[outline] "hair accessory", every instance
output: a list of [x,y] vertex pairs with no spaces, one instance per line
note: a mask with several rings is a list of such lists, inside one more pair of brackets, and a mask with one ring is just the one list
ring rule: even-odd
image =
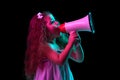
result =
[[40,12],[37,14],[38,18],[38,19],[42,19],[42,17],[43,17],[41,12]]

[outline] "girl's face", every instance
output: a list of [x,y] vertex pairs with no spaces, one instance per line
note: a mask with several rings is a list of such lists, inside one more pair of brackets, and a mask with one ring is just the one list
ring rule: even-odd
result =
[[46,25],[48,29],[53,35],[55,37],[61,36],[60,35],[60,30],[58,29],[59,23],[59,22],[55,20],[54,16],[51,14],[49,14],[49,15],[45,17],[45,21],[48,23]]

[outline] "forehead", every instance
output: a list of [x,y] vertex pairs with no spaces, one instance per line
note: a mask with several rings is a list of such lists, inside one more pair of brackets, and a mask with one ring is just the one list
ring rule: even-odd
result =
[[55,17],[51,14],[50,13],[47,17],[47,19],[51,20],[55,20]]
[[51,20],[55,20],[54,16],[51,14],[49,14],[49,15],[51,19]]

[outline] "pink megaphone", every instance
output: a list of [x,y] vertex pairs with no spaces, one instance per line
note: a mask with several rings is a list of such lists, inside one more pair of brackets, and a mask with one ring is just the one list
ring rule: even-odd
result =
[[90,12],[89,13],[89,14],[82,18],[74,21],[68,22],[66,22],[60,25],[59,27],[60,31],[64,33],[68,32],[69,33],[71,31],[86,31],[90,32],[95,33],[94,26],[93,25],[92,16]]

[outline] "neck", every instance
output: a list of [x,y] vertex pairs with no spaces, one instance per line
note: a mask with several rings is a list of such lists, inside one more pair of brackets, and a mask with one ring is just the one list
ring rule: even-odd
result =
[[56,51],[57,51],[61,48],[56,44],[56,39],[54,39],[54,40],[48,43],[51,48]]
[[56,39],[51,39],[53,40],[50,40],[47,42],[53,44],[56,43]]

